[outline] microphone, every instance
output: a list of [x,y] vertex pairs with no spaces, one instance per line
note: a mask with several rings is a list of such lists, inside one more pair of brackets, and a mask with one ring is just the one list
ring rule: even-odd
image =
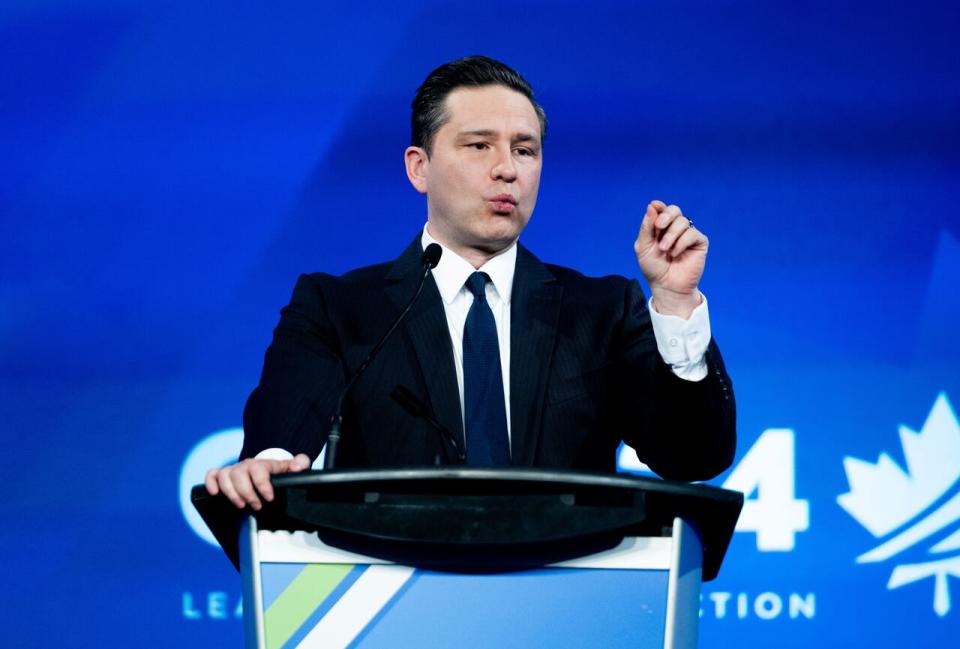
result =
[[442,248],[437,243],[430,243],[421,256],[423,272],[412,298],[384,335],[380,339],[361,363],[351,379],[341,393],[331,420],[331,427],[328,435],[326,453],[324,463],[324,470],[334,469],[336,456],[341,434],[342,412],[345,399],[354,385],[380,351],[386,342],[406,316],[420,295],[426,280],[432,270],[438,263],[442,253]]
[[[466,458],[459,444],[455,435],[431,416],[426,405],[404,386],[398,384],[391,393],[390,397],[412,416],[423,419],[439,434],[444,456],[447,456],[447,443],[451,446],[456,454],[458,463],[462,464],[466,463]],[[436,464],[439,464],[439,455],[437,455]]]
[[442,254],[442,249],[440,245],[436,243],[432,243],[427,246],[421,258],[421,262],[425,269],[426,270],[431,270],[437,266]]

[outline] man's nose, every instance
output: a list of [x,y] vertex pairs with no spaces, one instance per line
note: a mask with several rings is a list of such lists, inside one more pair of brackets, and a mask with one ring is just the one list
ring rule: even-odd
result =
[[508,149],[504,152],[498,154],[495,163],[491,170],[491,175],[494,180],[501,180],[505,182],[513,182],[517,176],[517,171],[513,156],[512,150]]

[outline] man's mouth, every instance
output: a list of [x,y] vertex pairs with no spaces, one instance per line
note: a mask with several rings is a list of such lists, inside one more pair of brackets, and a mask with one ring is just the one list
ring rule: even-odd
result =
[[504,193],[495,196],[489,199],[489,201],[495,213],[509,214],[514,210],[517,204],[517,200],[513,195]]

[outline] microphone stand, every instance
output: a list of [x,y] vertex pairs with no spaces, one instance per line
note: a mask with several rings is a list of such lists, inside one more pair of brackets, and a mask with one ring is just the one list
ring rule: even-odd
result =
[[341,437],[342,417],[342,412],[345,399],[353,386],[364,372],[409,312],[420,295],[427,278],[438,263],[443,249],[436,243],[428,245],[421,258],[423,269],[416,291],[412,298],[384,335],[380,339],[360,365],[338,399],[336,408],[331,419],[331,425],[327,440],[327,445],[324,463],[324,470],[334,469],[338,445]]

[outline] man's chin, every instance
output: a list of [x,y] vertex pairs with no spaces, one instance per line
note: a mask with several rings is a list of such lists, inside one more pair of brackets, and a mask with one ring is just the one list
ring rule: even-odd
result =
[[488,253],[494,254],[500,252],[509,247],[519,238],[521,230],[514,227],[485,232],[483,236],[476,237],[473,243],[473,247]]
[[517,214],[500,214],[494,213],[478,234],[480,238],[493,242],[508,245],[518,239],[526,224],[527,220],[519,218]]

